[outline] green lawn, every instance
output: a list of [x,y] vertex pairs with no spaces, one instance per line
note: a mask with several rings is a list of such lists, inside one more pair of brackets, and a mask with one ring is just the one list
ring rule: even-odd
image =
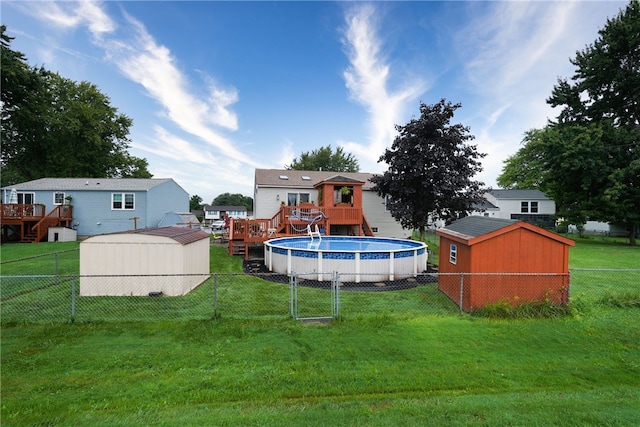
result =
[[[412,425],[515,426],[635,426],[640,418],[640,327],[638,305],[619,307],[581,298],[577,289],[576,296],[581,303],[573,317],[530,320],[491,320],[444,312],[406,317],[384,315],[347,317],[329,324],[304,324],[285,318],[179,320],[180,314],[165,321],[128,322],[117,319],[69,324],[2,324],[1,421],[3,426],[58,425],[157,425],[408,426]],[[638,268],[638,248],[587,238],[571,250],[571,265],[577,268]],[[241,259],[228,257],[222,247],[212,247],[212,271],[240,272]],[[58,248],[58,244],[2,246],[2,261],[29,256],[29,250]],[[266,284],[254,296],[238,293],[234,286],[227,289],[237,305],[274,297]],[[344,304],[375,304],[360,294]],[[406,304],[401,294],[394,294],[392,304]],[[609,283],[606,275],[590,286]],[[4,273],[14,263],[2,265]],[[26,252],[14,255],[13,248]]]

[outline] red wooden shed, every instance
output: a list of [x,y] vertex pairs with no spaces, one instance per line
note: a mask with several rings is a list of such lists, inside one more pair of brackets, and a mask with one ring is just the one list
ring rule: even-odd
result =
[[568,266],[569,247],[575,245],[574,241],[534,225],[522,221],[476,216],[468,216],[436,231],[440,238],[439,267],[439,288],[466,311],[472,311],[489,303],[495,303],[504,300],[516,304],[528,301],[540,301],[548,298],[555,303],[566,303],[568,299],[569,273]]

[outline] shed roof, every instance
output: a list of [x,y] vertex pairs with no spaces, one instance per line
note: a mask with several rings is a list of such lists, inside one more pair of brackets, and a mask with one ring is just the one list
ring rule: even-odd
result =
[[372,188],[373,184],[368,180],[376,174],[356,172],[358,173],[327,171],[306,171],[275,169],[255,169],[255,185],[265,187],[289,187],[312,188],[319,182],[330,180],[338,176],[343,178],[339,182],[364,182],[363,189],[367,190]]
[[133,234],[150,235],[170,238],[171,239],[183,245],[195,242],[203,239],[207,239],[210,237],[208,233],[198,229],[193,229],[182,227],[169,226],[165,227],[149,228],[133,230],[124,232],[112,233],[113,234]]
[[145,191],[149,189],[172,180],[171,178],[69,178],[43,178],[17,184],[7,187],[2,187],[5,189],[16,188],[17,190],[48,191],[120,191]]
[[444,235],[469,246],[509,232],[518,228],[524,228],[528,230],[554,240],[570,246],[575,246],[574,241],[539,227],[523,221],[507,219],[478,216],[469,216],[460,219],[447,226],[437,230],[437,235]]

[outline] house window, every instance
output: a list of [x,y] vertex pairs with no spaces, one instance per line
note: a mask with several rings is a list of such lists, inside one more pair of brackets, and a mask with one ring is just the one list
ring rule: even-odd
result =
[[390,195],[386,195],[384,201],[385,208],[385,212],[389,212],[390,210],[391,197]]
[[538,203],[537,201],[533,201],[531,202],[530,203],[530,212],[533,213],[538,213]]
[[450,263],[455,264],[457,264],[457,245],[453,244],[451,244],[450,247]]
[[60,205],[64,204],[65,197],[65,193],[61,192],[55,192],[54,195],[54,202],[53,200],[54,205]]
[[300,204],[301,203],[309,203],[310,199],[310,193],[287,193],[287,204],[290,206],[296,206]]
[[528,213],[529,211],[529,202],[523,201],[525,202],[521,202],[521,213]]
[[133,193],[112,193],[112,210],[135,210],[135,198]]

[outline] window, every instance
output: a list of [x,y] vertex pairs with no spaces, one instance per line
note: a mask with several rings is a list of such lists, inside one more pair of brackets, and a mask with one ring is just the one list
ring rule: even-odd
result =
[[525,201],[523,202],[521,202],[521,213],[528,213],[529,211],[529,203]]
[[531,202],[530,203],[530,212],[533,213],[538,213],[538,203],[537,201],[533,201]]
[[58,192],[54,193],[54,205],[60,205],[64,204],[65,198],[65,193],[61,192]]
[[135,210],[135,198],[133,193],[112,193],[112,210]]
[[450,263],[455,264],[457,263],[457,245],[453,244],[451,244],[450,247]]
[[391,196],[386,194],[384,202],[385,206],[385,212],[389,212],[390,210]]
[[287,204],[290,206],[296,206],[300,204],[301,203],[309,203],[310,199],[310,193],[287,193]]

